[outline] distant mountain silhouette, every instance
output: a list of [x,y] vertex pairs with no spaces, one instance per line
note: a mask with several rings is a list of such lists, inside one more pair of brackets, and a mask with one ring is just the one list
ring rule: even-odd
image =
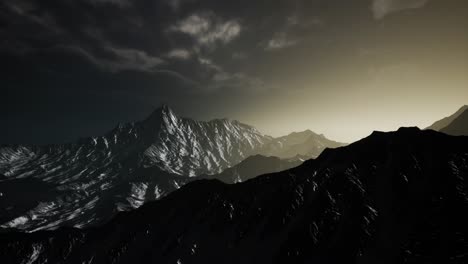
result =
[[276,138],[262,147],[259,153],[266,156],[274,156],[285,159],[293,158],[298,155],[309,158],[315,158],[326,148],[336,148],[346,145],[341,143],[330,140],[309,130],[301,132],[295,132],[283,137]]
[[446,127],[451,123],[459,116],[467,110],[468,110],[468,105],[465,105],[462,107],[456,112],[452,115],[435,122],[434,124],[426,128],[427,129],[431,129],[437,131],[439,131]]
[[[87,138],[68,144],[41,146],[32,146],[20,145],[0,147],[0,228],[17,228],[29,231],[47,229],[54,229],[61,226],[85,227],[105,221],[120,211],[130,210],[139,207],[146,202],[159,199],[189,182],[198,179],[200,175],[217,175],[225,170],[234,166],[250,156],[259,154],[265,146],[278,140],[261,133],[253,127],[234,120],[220,119],[204,122],[178,116],[166,105],[154,111],[147,119],[136,123],[122,124],[103,136]],[[249,164],[218,176],[227,181],[231,172],[240,171],[240,180],[254,178],[256,172],[262,174],[288,168],[291,163],[275,160],[269,163],[259,162],[257,166]],[[294,145],[283,139],[289,156],[308,152],[301,149],[303,145],[299,144],[296,151]],[[320,138],[318,147],[311,146],[315,143],[305,144],[316,153],[326,146],[331,147],[335,145]]]
[[422,131],[416,128],[402,128],[396,132],[375,132],[370,136],[348,146],[324,151],[317,159],[307,161],[297,168],[256,178],[241,184],[227,185],[215,180],[204,180],[191,183],[161,200],[146,204],[134,211],[121,213],[110,222],[100,227],[84,230],[65,228],[50,232],[37,232],[30,234],[11,232],[0,235],[0,263],[47,262],[52,263],[266,263],[468,263],[468,257],[468,183],[468,137],[455,137],[430,130]]
[[462,135],[468,136],[468,108],[447,126],[439,131],[451,135],[459,136]]
[[256,155],[249,157],[240,163],[232,167],[227,169],[221,173],[214,175],[202,176],[202,178],[209,179],[216,179],[221,181],[225,183],[237,183],[246,181],[260,175],[286,170],[295,167],[299,166],[303,162],[300,158],[288,159],[288,160],[275,157],[267,157],[260,155]]

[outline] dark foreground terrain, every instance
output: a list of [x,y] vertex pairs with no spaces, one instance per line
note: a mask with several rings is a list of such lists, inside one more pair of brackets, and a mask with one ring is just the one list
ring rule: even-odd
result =
[[434,131],[421,131],[416,128],[403,128],[396,132],[388,133],[375,132],[370,136],[349,146],[323,152],[319,157],[291,170],[259,177],[241,184],[227,185],[215,180],[203,180],[191,183],[159,201],[146,204],[134,211],[120,213],[110,222],[100,227],[81,230],[68,228],[30,233],[8,232],[0,235],[0,263],[256,263],[468,263],[468,138],[448,136]]

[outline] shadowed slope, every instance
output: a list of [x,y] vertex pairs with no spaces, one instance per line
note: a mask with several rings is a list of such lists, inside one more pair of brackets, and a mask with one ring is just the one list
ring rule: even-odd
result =
[[5,263],[18,263],[30,260],[71,263],[149,263],[464,263],[468,260],[468,246],[465,239],[468,235],[468,185],[468,138],[450,136],[432,131],[421,131],[416,128],[403,128],[396,132],[375,132],[370,136],[349,146],[323,152],[318,159],[308,161],[297,168],[256,178],[241,184],[226,185],[214,180],[198,181],[187,185],[160,201],[147,204],[137,210],[120,214],[112,221],[101,227],[87,230],[63,229],[52,232],[39,232],[31,234],[9,233],[0,236],[0,262]]
[[439,131],[450,135],[461,136],[461,135],[468,136],[468,110],[466,110],[460,115],[452,122],[446,127]]
[[425,129],[429,129],[437,131],[441,131],[441,130],[449,125],[458,117],[467,110],[468,110],[468,105],[466,105],[462,107],[456,112],[452,115],[435,122],[435,123],[427,128]]

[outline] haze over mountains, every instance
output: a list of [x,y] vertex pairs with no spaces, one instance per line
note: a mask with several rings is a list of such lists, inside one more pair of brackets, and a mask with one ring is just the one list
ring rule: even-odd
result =
[[295,132],[285,136],[273,139],[262,147],[259,153],[265,156],[274,156],[285,159],[296,157],[298,155],[306,158],[315,158],[326,148],[334,148],[344,146],[344,144],[327,139],[324,135],[319,135],[309,130],[301,132]]
[[0,0],[0,264],[411,264],[468,264],[468,0],[235,0]]
[[395,132],[373,132],[370,136],[348,146],[327,139],[310,131],[298,132],[279,138],[264,135],[251,126],[225,119],[201,122],[179,117],[165,105],[143,121],[119,126],[104,136],[85,139],[67,145],[33,146],[5,146],[0,149],[0,198],[1,206],[0,263],[130,263],[141,262],[174,263],[453,263],[465,263],[468,259],[468,245],[465,239],[468,235],[468,187],[465,183],[468,173],[468,137],[455,137],[446,134],[466,134],[468,110],[457,112],[454,116],[435,123],[440,132],[415,128],[402,128]]
[[119,214],[114,220],[98,228],[81,230],[64,228],[53,232],[9,233],[0,236],[0,260],[5,263],[45,262],[56,263],[231,263],[464,263],[468,261],[468,245],[466,239],[468,235],[468,186],[465,181],[468,176],[468,138],[450,136],[430,130],[422,131],[416,128],[403,128],[394,133],[375,132],[368,137],[348,146],[323,152],[316,160],[310,160],[295,169],[263,176],[237,185],[226,185],[216,181],[199,181],[189,184],[160,201],[147,204],[134,211]]
[[[229,183],[240,182],[265,173],[287,169],[300,164],[305,159],[315,157],[327,147],[336,147],[344,144],[331,141],[310,131],[296,133],[280,138],[275,138],[262,134],[253,127],[233,120],[221,119],[204,122],[179,117],[167,106],[163,106],[141,122],[122,124],[103,136],[88,138],[70,144],[41,146],[3,146],[0,150],[0,184],[1,201],[0,226],[4,228],[17,228],[30,231],[68,226],[85,227],[110,219],[116,212],[137,208],[147,201],[159,199],[189,182],[203,177],[218,178]],[[288,160],[271,157],[250,156],[259,154],[280,157]],[[21,195],[26,190],[30,190],[29,195]]]
[[304,161],[300,158],[288,159],[281,159],[277,157],[272,156],[268,157],[260,155],[256,155],[249,157],[240,163],[232,167],[227,169],[221,173],[213,175],[202,176],[199,178],[206,179],[214,179],[219,180],[225,183],[236,183],[243,182],[256,177],[263,174],[277,172],[282,171],[299,166]]

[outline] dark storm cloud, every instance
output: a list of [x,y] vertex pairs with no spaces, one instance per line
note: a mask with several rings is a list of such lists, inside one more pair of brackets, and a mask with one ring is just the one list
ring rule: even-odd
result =
[[[350,75],[361,75],[369,70],[351,66],[355,61],[370,67],[392,60],[388,54],[400,48],[388,41],[384,34],[399,36],[408,34],[408,41],[400,45],[417,45],[422,34],[415,34],[422,27],[411,19],[399,21],[399,11],[410,10],[421,11],[435,1],[413,0],[358,0],[352,1],[330,0],[241,0],[237,1],[199,0],[5,0],[0,3],[0,65],[4,81],[1,88],[6,91],[6,96],[1,96],[0,121],[12,127],[10,131],[26,131],[32,126],[42,133],[22,133],[0,134],[0,142],[54,142],[72,139],[77,136],[102,133],[119,121],[133,121],[142,118],[158,105],[165,101],[184,113],[203,118],[234,116],[240,112],[255,109],[260,104],[298,93],[307,86],[320,87],[322,81],[333,82],[333,78],[327,79],[331,68],[340,73],[347,67],[357,70]],[[315,88],[320,95],[321,88]]]
[[101,4],[113,4],[118,6],[122,8],[127,7],[131,5],[131,2],[128,0],[88,0],[88,2],[98,5]]

